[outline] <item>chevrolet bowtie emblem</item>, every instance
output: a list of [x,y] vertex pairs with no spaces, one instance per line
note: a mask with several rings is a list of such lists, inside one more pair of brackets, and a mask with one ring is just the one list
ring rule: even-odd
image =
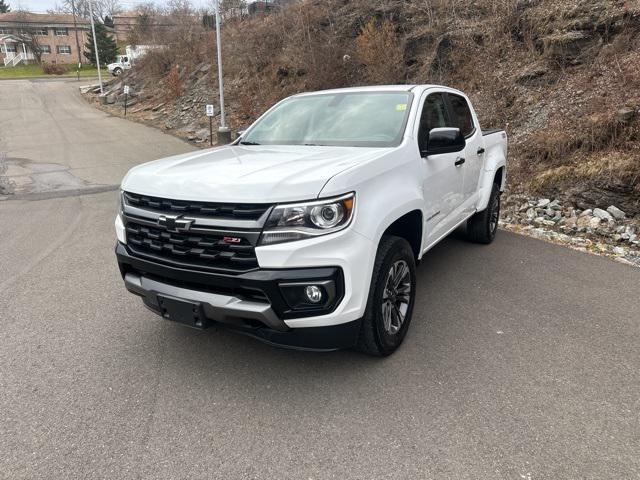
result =
[[180,216],[164,215],[160,215],[157,221],[158,225],[166,228],[167,230],[175,232],[181,232],[188,231],[193,223],[194,223],[194,219],[187,219]]

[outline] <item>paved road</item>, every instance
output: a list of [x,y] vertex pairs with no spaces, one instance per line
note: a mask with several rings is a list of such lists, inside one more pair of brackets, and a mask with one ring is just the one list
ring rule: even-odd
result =
[[4,159],[4,176],[9,190],[17,194],[83,189],[93,190],[114,188],[133,165],[165,156],[185,152],[195,148],[180,140],[166,135],[154,129],[113,117],[96,109],[90,108],[80,95],[77,87],[87,80],[48,81],[28,80],[9,80],[0,82],[0,160]]
[[502,231],[492,246],[471,245],[454,235],[430,252],[419,269],[416,314],[405,344],[393,357],[379,361],[347,351],[321,354],[276,349],[223,330],[195,331],[164,322],[143,308],[138,299],[125,292],[113,257],[115,192],[39,200],[0,201],[0,478],[91,478],[350,479],[635,479],[640,471],[640,272],[635,268]]

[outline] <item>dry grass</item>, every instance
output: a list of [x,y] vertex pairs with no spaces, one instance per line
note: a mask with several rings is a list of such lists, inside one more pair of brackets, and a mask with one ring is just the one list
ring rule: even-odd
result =
[[166,84],[167,94],[168,98],[173,100],[177,99],[181,96],[183,91],[182,82],[179,71],[178,66],[172,68],[166,78]]
[[[244,127],[277,100],[297,92],[364,84],[399,83],[438,83],[460,88],[471,96],[484,128],[506,127],[510,136],[512,187],[559,191],[578,182],[596,190],[622,182],[637,182],[640,164],[638,115],[624,126],[617,121],[616,112],[623,107],[640,108],[640,2],[611,0],[476,0],[325,0],[321,2],[306,0],[269,16],[227,23],[222,33],[229,114],[233,127]],[[147,77],[164,84],[178,72],[186,94],[195,88],[214,96],[216,87],[214,34],[198,25],[184,25],[165,33],[161,42],[171,47],[165,53],[149,55],[140,66]],[[190,74],[203,61],[212,67],[205,79]]]

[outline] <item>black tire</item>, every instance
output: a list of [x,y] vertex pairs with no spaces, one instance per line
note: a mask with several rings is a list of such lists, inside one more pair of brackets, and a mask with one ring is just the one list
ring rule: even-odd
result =
[[113,72],[113,75],[116,76],[120,76],[122,74],[123,70],[120,68],[115,68]]
[[498,228],[498,223],[500,212],[500,188],[498,184],[494,183],[492,189],[488,205],[486,209],[473,215],[467,222],[467,236],[470,241],[482,244],[490,244],[495,238]]
[[[360,352],[374,356],[384,357],[391,354],[399,347],[405,337],[411,321],[416,291],[415,260],[411,247],[405,239],[393,236],[383,236],[381,240],[377,251],[366,310],[363,319],[359,339],[356,348]],[[393,272],[398,273],[397,277],[402,277],[394,288],[394,283]],[[405,288],[409,281],[409,291]],[[404,309],[404,316],[400,315]],[[405,266],[408,272],[404,273]],[[386,289],[387,285],[393,288]]]

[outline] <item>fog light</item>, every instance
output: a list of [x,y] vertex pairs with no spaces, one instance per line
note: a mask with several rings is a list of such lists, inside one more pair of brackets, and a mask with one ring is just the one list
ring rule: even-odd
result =
[[319,303],[322,299],[323,295],[321,290],[318,286],[312,285],[311,286],[307,286],[305,289],[305,293],[307,297],[310,302],[315,304]]
[[286,283],[280,283],[279,286],[286,302],[292,310],[316,310],[330,307],[336,298],[337,293],[335,280],[331,279],[321,280],[310,279],[305,281]]

